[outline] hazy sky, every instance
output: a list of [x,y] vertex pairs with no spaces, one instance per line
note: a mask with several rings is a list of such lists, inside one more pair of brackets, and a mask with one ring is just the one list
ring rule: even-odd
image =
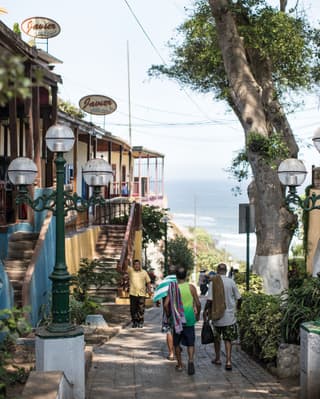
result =
[[[24,19],[35,16],[41,16],[53,19],[62,27],[60,35],[49,40],[49,52],[64,62],[56,67],[55,72],[60,74],[63,79],[59,95],[77,106],[80,98],[90,94],[102,94],[112,98],[119,104],[116,112],[105,117],[87,117],[116,135],[129,141],[128,116],[128,78],[127,43],[129,43],[130,65],[132,124],[132,145],[140,145],[164,153],[166,157],[166,179],[209,178],[228,178],[224,168],[229,166],[235,151],[243,148],[244,136],[241,127],[232,113],[221,103],[213,102],[211,96],[196,94],[186,89],[181,89],[177,83],[164,79],[148,78],[147,71],[152,64],[158,64],[169,61],[169,52],[166,44],[175,34],[175,29],[186,17],[185,8],[192,2],[185,0],[119,0],[65,1],[57,0],[48,2],[41,0],[2,0],[0,6],[7,8],[8,14],[1,15],[2,21],[11,28],[14,22],[21,23]],[[305,109],[294,114],[290,118],[295,134],[302,139],[311,138],[315,129],[320,126],[318,98],[310,96],[306,101]],[[318,0],[304,0],[299,3],[309,7],[309,13],[315,22],[320,19],[320,4]],[[308,164],[320,163],[315,149],[310,150],[304,149],[301,158],[310,160]],[[32,39],[23,34],[23,39],[27,41]],[[294,5],[296,1],[289,0],[289,5]]]

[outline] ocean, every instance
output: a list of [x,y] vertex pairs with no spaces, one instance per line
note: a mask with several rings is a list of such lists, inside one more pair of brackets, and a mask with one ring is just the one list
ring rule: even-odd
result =
[[[218,248],[227,251],[225,262],[246,261],[246,234],[239,234],[239,203],[249,203],[246,189],[247,185],[242,185],[242,195],[236,197],[231,190],[237,185],[235,181],[231,180],[198,180],[194,181],[180,180],[170,180],[165,182],[165,190],[168,200],[169,212],[177,225],[185,228],[194,226],[205,229],[213,238]],[[249,250],[250,254],[250,260],[252,261],[255,251],[255,234],[250,234]]]

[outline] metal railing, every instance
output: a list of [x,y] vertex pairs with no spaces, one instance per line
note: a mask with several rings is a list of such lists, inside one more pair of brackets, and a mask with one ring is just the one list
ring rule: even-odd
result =
[[133,252],[136,231],[141,228],[141,205],[135,202],[134,201],[131,205],[130,213],[124,238],[122,248],[120,259],[118,267],[121,270],[126,271],[128,264],[132,264],[133,260],[134,250]]

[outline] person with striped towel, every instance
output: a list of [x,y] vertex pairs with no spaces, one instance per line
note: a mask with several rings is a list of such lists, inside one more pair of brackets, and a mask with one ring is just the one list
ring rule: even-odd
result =
[[[164,302],[164,300],[168,293],[168,288],[171,282],[177,282],[175,271],[175,265],[169,265],[169,273],[159,284],[156,288],[154,293],[153,302],[160,306],[160,301]],[[168,354],[167,359],[171,361],[175,360],[174,354],[173,337],[172,332],[172,328],[166,317],[165,312],[163,307],[162,320],[162,326],[161,331],[166,334],[166,339],[168,350]]]

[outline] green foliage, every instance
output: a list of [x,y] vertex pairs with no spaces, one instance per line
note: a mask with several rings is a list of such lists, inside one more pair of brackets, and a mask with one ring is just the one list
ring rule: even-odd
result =
[[289,288],[295,288],[299,287],[303,285],[304,281],[308,276],[307,272],[306,271],[306,266],[304,257],[295,257],[288,260],[288,276]]
[[[262,277],[256,274],[251,273],[250,276],[249,285],[249,289],[251,293],[256,293],[256,294],[264,292],[263,291],[263,281]],[[234,279],[238,287],[241,294],[245,293],[246,291],[246,272],[239,272],[234,274]]]
[[320,315],[320,278],[309,277],[304,279],[303,284],[294,288],[290,288],[283,293],[281,306],[283,311],[282,332],[286,342],[291,343],[298,344],[300,340],[300,324],[304,322],[318,319]]
[[162,219],[166,215],[167,209],[162,209],[156,206],[144,205],[142,208],[142,244],[144,248],[151,242],[155,244],[163,238],[165,234],[165,230],[166,226]]
[[74,286],[73,295],[76,300],[84,302],[88,297],[88,292],[89,288],[93,286],[97,289],[107,284],[118,285],[120,277],[118,272],[113,269],[108,269],[105,265],[103,259],[98,259],[90,260],[86,258],[82,258],[80,261],[80,266],[77,274],[72,276],[71,280],[71,284]]
[[218,264],[224,260],[226,255],[224,251],[216,248],[216,246],[212,237],[206,230],[199,228],[191,228],[189,229],[193,236],[191,243],[193,246],[193,248],[196,243],[196,263],[198,273],[201,269],[210,270],[214,270]]
[[28,334],[31,330],[30,323],[26,319],[24,315],[28,310],[26,308],[22,309],[13,308],[11,309],[6,309],[0,310],[0,330],[6,337],[6,342],[11,341],[9,342],[14,342],[19,337]]
[[[303,16],[296,13],[292,15],[281,12],[267,5],[265,1],[246,0],[230,5],[241,37],[247,51],[249,63],[254,55],[261,63],[266,62],[272,66],[272,73],[273,81],[278,90],[277,95],[279,96],[288,89],[310,88],[313,79],[320,75],[316,68],[319,64],[320,32],[311,28]],[[176,80],[182,84],[188,85],[193,89],[204,92],[213,92],[217,98],[226,100],[230,103],[229,83],[227,79],[220,49],[218,43],[215,23],[207,0],[196,0],[188,18],[178,29],[178,39],[172,40],[169,46],[172,52],[171,65],[154,65],[149,69],[149,74],[155,76],[163,75]]]
[[24,59],[19,56],[11,54],[3,49],[0,55],[0,106],[4,106],[8,101],[16,96],[16,97],[24,99],[31,97],[31,91],[32,83],[30,79],[25,76]]
[[28,312],[27,308],[21,309],[13,308],[11,309],[6,309],[0,310],[0,329],[1,333],[0,342],[0,398],[5,397],[6,386],[10,385],[17,381],[22,383],[25,382],[29,373],[23,367],[16,367],[14,371],[8,371],[6,367],[9,363],[12,356],[11,352],[17,338],[28,334],[31,330],[31,324],[25,319],[24,314]]
[[239,182],[248,179],[249,173],[249,163],[247,154],[245,150],[240,150],[234,158],[232,159],[231,166],[225,170]]
[[84,323],[86,318],[88,314],[94,314],[98,308],[98,304],[94,301],[87,297],[88,296],[84,297],[82,301],[77,300],[74,296],[71,296],[70,299],[69,303],[70,313],[70,318],[71,322],[76,324],[79,325]]
[[68,101],[65,101],[59,98],[58,101],[58,109],[73,117],[79,119],[83,119],[85,115],[85,114],[82,110],[77,107],[73,105]]
[[248,135],[248,139],[247,146],[250,151],[257,153],[263,157],[267,163],[274,167],[278,166],[274,163],[280,159],[285,159],[289,157],[289,151],[280,134],[276,133],[272,133],[269,137],[264,136],[258,133],[250,132]]
[[18,35],[20,36],[21,34],[20,26],[18,22],[17,22],[13,24],[13,32]]
[[238,313],[237,317],[240,333],[241,345],[244,350],[250,354],[264,362],[268,362],[275,361],[277,353],[278,347],[281,341],[281,325],[282,315],[280,307],[280,300],[278,296],[266,295],[267,294],[249,292],[242,295],[243,300],[241,309]]
[[186,268],[188,272],[192,271],[194,267],[194,258],[193,251],[189,247],[189,243],[187,239],[182,235],[178,235],[173,239],[169,240],[167,246],[169,262],[174,265],[178,265],[182,266]]

